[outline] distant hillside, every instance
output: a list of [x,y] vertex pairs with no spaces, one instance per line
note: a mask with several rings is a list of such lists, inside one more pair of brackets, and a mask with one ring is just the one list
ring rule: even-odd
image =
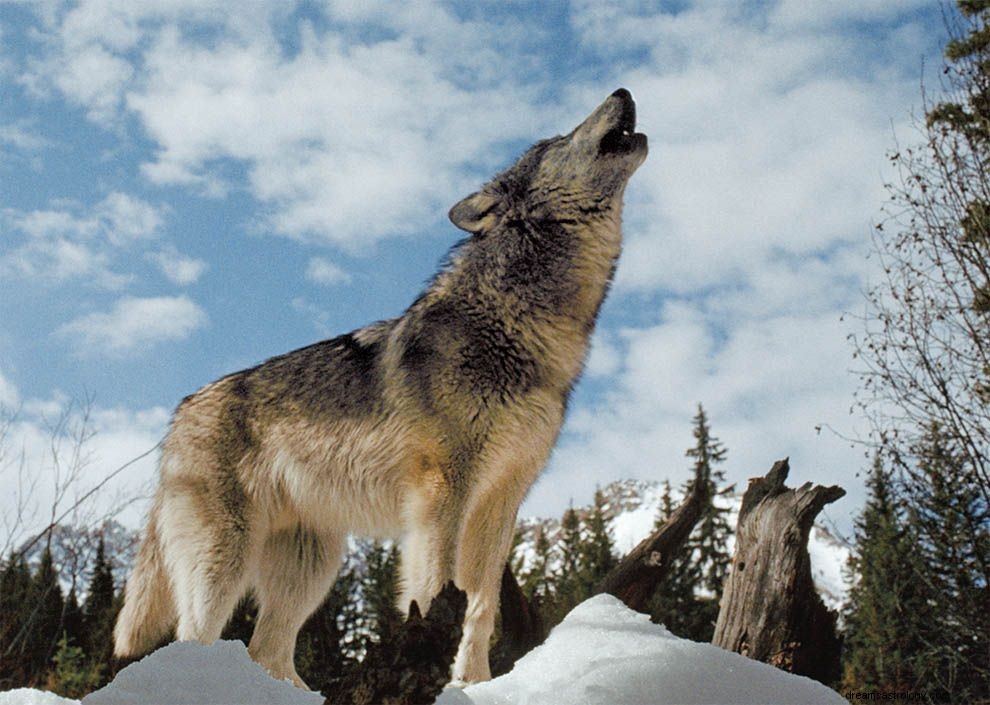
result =
[[[662,495],[661,483],[633,480],[624,480],[611,483],[602,489],[607,502],[605,511],[618,555],[624,555],[652,531]],[[815,584],[827,605],[834,609],[841,607],[846,600],[847,586],[842,573],[848,557],[848,548],[833,536],[824,525],[816,523],[811,532],[809,547]],[[83,600],[95,554],[99,531],[60,527],[54,533],[52,541],[53,557],[66,591],[75,583],[78,597]],[[115,583],[118,589],[128,575],[138,542],[138,533],[127,529],[115,522],[107,522],[105,532],[107,552],[113,562]],[[522,540],[515,550],[513,558],[527,568],[532,557],[538,527],[543,527],[552,543],[559,530],[559,518],[524,518],[519,520],[518,527]],[[735,527],[742,494],[733,494],[716,499],[730,509],[729,524]],[[36,563],[45,544],[38,543],[28,555],[29,562]],[[351,541],[351,561],[362,562],[357,542]],[[590,505],[575,508],[583,519],[590,510]],[[680,492],[675,488],[671,493],[675,505],[681,500]]]
[[[620,480],[601,488],[606,500],[605,515],[609,522],[616,551],[619,555],[625,555],[640,541],[652,532],[661,502],[662,488],[660,483],[636,480]],[[811,532],[808,547],[816,587],[829,608],[838,609],[845,604],[848,587],[842,573],[850,552],[848,547],[834,537],[824,525],[815,523]],[[552,544],[559,531],[559,518],[524,518],[519,521],[518,527],[522,540],[515,550],[512,560],[520,561],[524,568],[529,566],[534,554],[534,546],[539,527],[543,527]],[[742,495],[737,493],[716,498],[716,503],[731,510],[727,520],[734,530],[737,521]],[[585,518],[591,510],[591,504],[575,508],[581,519]],[[671,494],[675,507],[683,496],[678,489],[672,489]],[[730,541],[730,551],[734,543],[734,536]]]

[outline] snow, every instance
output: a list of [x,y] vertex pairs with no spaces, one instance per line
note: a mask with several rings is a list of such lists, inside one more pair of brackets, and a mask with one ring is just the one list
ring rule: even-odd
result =
[[[491,681],[459,689],[448,688],[437,702],[441,705],[556,705],[560,703],[662,705],[675,702],[680,705],[731,703],[842,705],[846,702],[839,694],[818,683],[713,646],[678,638],[610,595],[599,595],[580,604],[553,630],[545,643],[521,659],[510,673]],[[252,660],[241,642],[219,641],[210,646],[189,642],[172,643],[122,670],[110,685],[83,698],[82,705],[140,704],[181,705],[196,703],[275,705],[315,705],[323,702],[323,697],[271,678]],[[0,705],[80,705],[75,701],[38,691],[24,689],[0,694]]]
[[610,595],[599,595],[580,604],[554,629],[545,643],[522,658],[510,673],[486,683],[469,686],[462,691],[446,690],[437,705],[555,705],[559,703],[663,705],[671,702],[681,705],[730,703],[734,705],[775,703],[827,705],[847,703],[838,693],[810,679],[789,674],[768,665],[716,647],[679,638],[630,609]]
[[249,703],[269,705],[322,705],[323,696],[297,688],[288,681],[278,681],[270,677],[263,667],[251,660],[242,642],[220,640],[209,646],[194,642],[174,642],[121,670],[109,685],[83,698],[82,705],[106,705],[152,703],[159,705],[190,705],[204,703],[219,705],[235,705]]
[[0,705],[79,705],[80,701],[71,699],[63,698],[53,693],[25,688],[20,688],[7,691],[0,692]]

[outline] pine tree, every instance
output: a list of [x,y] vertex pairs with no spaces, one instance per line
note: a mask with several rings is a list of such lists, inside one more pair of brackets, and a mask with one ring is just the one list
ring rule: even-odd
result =
[[355,626],[347,621],[352,614],[347,608],[355,599],[355,590],[358,580],[353,570],[348,566],[340,572],[334,585],[324,601],[307,621],[300,632],[297,642],[295,661],[298,673],[311,688],[317,691],[324,690],[331,681],[342,677],[355,664],[345,649],[347,635]]
[[[403,621],[402,615],[397,607],[399,558],[398,548],[394,544],[389,546],[376,541],[368,545],[364,551],[365,571],[361,587],[362,600],[365,612],[361,629],[362,655],[369,645],[391,639]],[[420,606],[423,611],[427,609],[426,605]]]
[[75,587],[72,587],[65,601],[63,616],[63,634],[66,638],[69,645],[79,647],[84,643],[85,632],[84,621],[84,616],[76,595]]
[[[704,487],[707,500],[697,524],[680,556],[673,561],[670,572],[651,603],[651,617],[679,636],[705,642],[711,641],[724,582],[730,561],[727,541],[732,531],[726,517],[728,509],[716,505],[716,498],[732,491],[733,486],[725,486],[724,471],[716,466],[724,462],[727,452],[718,439],[712,436],[708,418],[701,404],[693,420],[695,444],[686,451],[686,456],[693,459],[691,479],[684,485],[684,496],[688,496],[699,483]],[[665,521],[672,509],[668,482],[661,512]]]
[[930,689],[934,684],[925,677],[931,668],[925,657],[925,631],[935,618],[928,604],[923,583],[916,579],[919,543],[906,524],[897,506],[891,475],[876,456],[867,481],[868,497],[863,512],[855,524],[855,546],[849,558],[849,568],[854,578],[844,616],[846,625],[843,659],[843,688],[852,690],[910,691]]
[[90,660],[104,676],[109,674],[109,666],[112,656],[112,637],[114,621],[116,617],[114,581],[110,562],[107,557],[104,537],[102,531],[98,541],[96,556],[86,597],[83,606],[83,620],[86,637],[82,646]]
[[581,524],[578,514],[573,507],[569,507],[562,516],[559,535],[556,544],[556,549],[560,557],[558,569],[554,578],[554,596],[553,619],[549,624],[556,624],[577,604],[584,598],[584,586],[582,576],[582,547]]
[[690,545],[698,551],[698,559],[702,566],[702,588],[715,596],[716,605],[721,596],[724,582],[727,575],[731,558],[727,546],[727,540],[732,532],[726,517],[729,509],[715,505],[716,498],[729,493],[735,488],[731,485],[726,486],[725,471],[715,466],[724,462],[727,452],[718,439],[712,436],[707,416],[700,403],[697,413],[693,420],[696,445],[685,453],[694,460],[694,477],[692,482],[705,483],[709,500],[702,513]]
[[44,688],[66,698],[78,699],[92,691],[100,678],[80,647],[72,644],[64,633],[58,643],[57,649],[53,659],[53,669],[49,672]]
[[606,499],[601,490],[596,488],[593,506],[587,521],[587,537],[581,542],[580,553],[582,592],[582,600],[590,596],[601,579],[615,567],[617,560],[613,552],[613,541],[605,514]]
[[30,611],[28,615],[28,628],[29,632],[28,645],[32,682],[43,683],[62,634],[62,621],[64,602],[50,547],[45,546],[38,569],[33,579],[30,594]]
[[536,538],[534,544],[534,557],[533,562],[529,569],[524,573],[521,588],[528,599],[538,598],[544,604],[551,596],[551,580],[549,575],[550,559],[552,547],[545,529],[541,524],[536,531]]
[[990,612],[987,608],[990,599],[990,510],[975,486],[968,483],[957,483],[953,479],[969,474],[967,457],[956,448],[952,438],[937,424],[931,424],[918,452],[920,477],[907,483],[910,524],[920,539],[920,552],[923,562],[912,562],[916,568],[914,579],[928,587],[927,597],[935,607],[935,616],[926,635],[927,646],[925,653],[934,664],[936,685],[951,692],[954,698],[973,702],[990,701]]
[[32,582],[31,572],[23,555],[16,555],[13,551],[0,574],[0,690],[25,686],[30,682],[31,667],[30,662],[29,641],[32,634],[30,628],[30,617],[33,611],[31,600]]

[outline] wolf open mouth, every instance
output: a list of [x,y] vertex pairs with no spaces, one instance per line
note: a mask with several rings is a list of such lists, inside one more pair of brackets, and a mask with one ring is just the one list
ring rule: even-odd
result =
[[646,135],[635,132],[636,118],[636,106],[631,94],[627,89],[620,88],[611,95],[621,100],[621,112],[616,125],[603,136],[598,149],[602,154],[629,153],[646,144]]

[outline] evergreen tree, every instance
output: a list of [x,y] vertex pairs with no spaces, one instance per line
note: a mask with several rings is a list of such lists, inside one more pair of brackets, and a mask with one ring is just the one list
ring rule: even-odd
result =
[[524,572],[521,588],[526,596],[531,600],[535,597],[545,603],[551,595],[551,580],[549,575],[550,559],[552,547],[544,527],[540,525],[536,531],[536,538],[534,544],[534,560],[528,571]]
[[342,677],[355,663],[349,656],[346,649],[346,636],[356,626],[348,621],[354,613],[346,608],[356,600],[355,592],[358,580],[352,568],[348,566],[342,569],[326,599],[307,621],[300,632],[295,653],[295,663],[298,673],[311,688],[318,691],[324,690],[334,680]]
[[99,678],[92,665],[85,656],[83,649],[71,643],[64,633],[58,643],[58,647],[53,659],[53,668],[49,673],[44,688],[66,698],[78,699],[92,691],[97,686]]
[[944,433],[938,424],[931,424],[918,452],[920,480],[907,483],[910,525],[920,538],[920,554],[923,560],[910,563],[916,568],[914,579],[927,587],[927,598],[934,607],[937,618],[929,622],[925,654],[933,664],[936,685],[945,688],[957,699],[974,702],[990,701],[990,609],[990,511],[974,484],[956,483],[953,479],[969,473],[967,456],[956,448],[951,436]]
[[83,617],[86,636],[83,648],[92,661],[101,664],[109,664],[112,652],[112,641],[113,623],[116,616],[114,608],[115,591],[111,565],[107,557],[104,537],[101,531],[98,542],[95,560],[83,608]]
[[716,466],[724,462],[727,452],[718,439],[712,436],[707,416],[700,403],[694,421],[693,435],[696,441],[695,446],[686,452],[687,456],[694,459],[694,477],[686,490],[691,490],[691,483],[705,483],[708,500],[701,514],[697,528],[693,533],[690,545],[697,550],[702,572],[702,588],[714,595],[716,604],[721,597],[724,581],[727,576],[731,558],[727,546],[727,540],[733,531],[727,520],[728,509],[716,505],[715,498],[730,493],[735,487],[731,485],[726,486],[725,471]]
[[582,600],[591,595],[600,580],[616,566],[617,560],[613,552],[613,541],[605,514],[605,498],[601,490],[596,488],[593,506],[587,521],[587,535],[581,544],[580,553],[581,573],[583,588]]
[[843,659],[843,688],[853,690],[908,691],[929,689],[933,685],[925,676],[932,669],[925,657],[925,631],[935,618],[929,607],[923,584],[916,579],[919,544],[906,525],[893,494],[892,478],[877,455],[867,481],[868,496],[864,511],[855,524],[855,546],[849,558],[849,567],[854,579],[844,616],[846,625]]
[[577,604],[584,598],[584,585],[582,573],[582,547],[581,524],[578,514],[573,507],[569,507],[562,516],[556,548],[560,558],[558,569],[554,578],[554,604],[552,610],[553,619],[551,624],[556,624]]
[[63,634],[66,638],[69,645],[72,646],[81,647],[85,639],[84,615],[77,599],[75,588],[72,587],[65,601],[63,617]]
[[867,294],[866,327],[856,339],[856,354],[864,360],[859,402],[874,427],[874,442],[895,474],[898,496],[908,511],[906,517],[921,546],[914,579],[929,590],[936,621],[926,637],[925,657],[937,683],[959,702],[990,702],[990,627],[986,605],[990,603],[990,418],[990,138],[990,0],[958,0],[958,14],[945,6],[946,25],[951,37],[946,46],[940,93],[933,102],[925,96],[925,119],[916,123],[921,141],[902,145],[889,157],[896,172],[887,187],[890,197],[884,220],[877,224],[872,244],[884,269]]
[[38,569],[33,579],[30,591],[30,603],[27,626],[29,632],[28,641],[28,650],[32,681],[39,684],[44,681],[44,675],[51,664],[62,632],[62,620],[64,604],[62,592],[54,565],[50,546],[45,546]]
[[[686,456],[693,459],[691,479],[684,485],[684,496],[688,496],[698,484],[705,488],[706,501],[697,524],[681,554],[672,562],[670,571],[651,602],[651,617],[679,636],[699,641],[711,641],[724,583],[731,558],[726,544],[732,530],[726,518],[728,509],[717,506],[716,498],[732,491],[733,486],[725,486],[724,470],[716,466],[724,462],[727,452],[718,439],[712,436],[708,418],[701,404],[693,420],[695,444],[686,451]],[[668,483],[665,490],[660,513],[664,522],[673,510]]]
[[31,595],[33,584],[31,572],[23,555],[13,553],[5,563],[0,578],[0,690],[25,686],[29,683],[31,672],[29,645],[31,634],[29,620],[33,610],[31,603]]
[[[362,658],[369,645],[391,639],[404,619],[397,606],[399,557],[397,545],[388,546],[376,540],[364,549],[365,572],[361,583],[361,595],[365,613],[359,622],[358,647]],[[424,613],[429,606],[419,605]]]

